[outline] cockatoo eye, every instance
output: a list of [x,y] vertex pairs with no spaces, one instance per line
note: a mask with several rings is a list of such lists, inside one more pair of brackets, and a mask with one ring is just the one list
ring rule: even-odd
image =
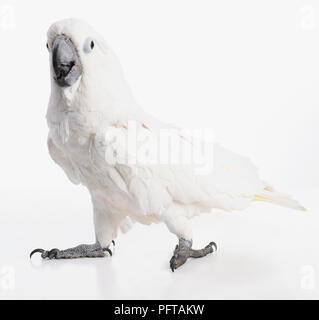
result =
[[95,44],[92,38],[87,38],[84,44],[83,49],[85,53],[90,53],[93,49],[95,45]]

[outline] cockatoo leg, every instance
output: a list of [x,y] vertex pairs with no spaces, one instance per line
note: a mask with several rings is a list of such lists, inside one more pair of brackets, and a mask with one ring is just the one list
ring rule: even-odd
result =
[[[30,257],[31,258],[33,254],[37,252],[41,253],[41,257],[44,259],[48,258],[49,259],[67,259],[87,257],[93,258],[98,257],[105,257],[107,251],[110,256],[112,256],[112,251],[108,247],[104,248],[97,242],[94,244],[82,244],[75,247],[64,250],[60,250],[56,248],[49,250],[40,249],[36,249],[31,252]],[[112,242],[114,246],[115,244],[114,239]]]
[[190,221],[185,214],[185,208],[181,206],[174,204],[166,209],[162,214],[161,218],[171,232],[177,236],[179,240],[179,243],[174,250],[174,254],[170,261],[170,265],[172,272],[186,262],[188,258],[198,258],[203,257],[217,250],[217,246],[214,242],[210,242],[206,247],[200,250],[196,250],[192,249],[192,231]]
[[171,270],[173,271],[182,265],[186,262],[188,258],[200,258],[205,256],[217,250],[217,246],[214,242],[210,242],[205,248],[198,250],[196,250],[192,249],[192,241],[181,238],[179,238],[179,243],[176,247],[174,251],[173,257],[171,258],[170,263]]

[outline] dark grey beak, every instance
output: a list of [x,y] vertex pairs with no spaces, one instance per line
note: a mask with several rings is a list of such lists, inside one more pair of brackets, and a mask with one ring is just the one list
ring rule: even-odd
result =
[[56,82],[59,86],[64,87],[72,86],[78,79],[82,73],[82,68],[81,63],[75,48],[72,42],[69,38],[64,35],[58,35],[55,39],[52,46],[52,61],[54,73],[55,73],[54,78]]

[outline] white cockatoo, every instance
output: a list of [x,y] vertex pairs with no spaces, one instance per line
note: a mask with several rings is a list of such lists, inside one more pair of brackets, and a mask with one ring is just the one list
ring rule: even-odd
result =
[[[163,222],[178,238],[179,242],[170,261],[172,271],[184,264],[189,257],[197,258],[202,257],[216,250],[216,245],[213,241],[201,250],[192,249],[192,235],[190,219],[203,212],[208,212],[213,208],[228,210],[238,210],[246,208],[252,201],[267,201],[303,210],[299,204],[288,196],[277,192],[260,178],[255,167],[248,159],[226,150],[220,146],[214,145],[210,166],[204,170],[193,158],[183,162],[179,157],[182,152],[178,151],[178,157],[172,162],[170,157],[180,145],[194,154],[199,151],[197,140],[172,126],[164,124],[148,115],[137,105],[125,80],[119,62],[111,49],[100,36],[85,22],[73,18],[54,23],[49,29],[47,43],[50,59],[51,83],[51,93],[47,114],[47,120],[49,128],[48,143],[49,152],[53,160],[61,167],[72,182],[86,186],[91,196],[93,206],[96,243],[62,250],[56,249],[49,250],[37,249],[30,253],[40,252],[42,257],[52,259],[90,257],[103,257],[107,254],[113,255],[109,247],[117,235],[118,230],[127,231],[134,222],[147,224]],[[159,138],[170,132],[170,142]],[[213,146],[209,140],[205,145]]]

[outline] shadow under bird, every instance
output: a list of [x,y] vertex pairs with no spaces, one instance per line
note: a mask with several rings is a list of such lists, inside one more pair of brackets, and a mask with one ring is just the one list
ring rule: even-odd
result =
[[[213,241],[201,250],[192,249],[191,218],[203,212],[208,212],[215,208],[231,211],[244,209],[254,201],[266,201],[296,209],[305,210],[297,202],[288,196],[278,192],[267,183],[261,180],[254,165],[246,158],[225,149],[217,144],[213,146],[214,150],[213,169],[205,175],[196,173],[196,165],[138,161],[130,161],[139,157],[135,154],[145,147],[145,142],[137,139],[135,149],[129,148],[125,143],[130,137],[130,126],[134,123],[135,136],[151,134],[158,137],[162,130],[171,130],[174,140],[185,144],[193,151],[194,145],[192,138],[184,135],[182,130],[158,121],[146,113],[136,102],[125,79],[120,65],[114,53],[100,35],[84,22],[76,19],[67,19],[55,23],[49,28],[47,44],[50,60],[51,82],[51,94],[47,112],[48,133],[48,147],[51,157],[64,171],[72,183],[84,185],[88,190],[92,199],[96,242],[92,244],[83,244],[65,250],[55,249],[48,250],[35,249],[30,256],[37,252],[41,253],[42,258],[57,259],[92,257],[104,257],[112,254],[110,247],[120,230],[126,233],[135,222],[148,225],[152,223],[164,223],[170,232],[177,236],[178,242],[170,262],[170,267],[172,271],[184,264],[188,258],[201,258],[213,252],[218,248]],[[110,139],[110,132],[116,132],[116,138]]]

